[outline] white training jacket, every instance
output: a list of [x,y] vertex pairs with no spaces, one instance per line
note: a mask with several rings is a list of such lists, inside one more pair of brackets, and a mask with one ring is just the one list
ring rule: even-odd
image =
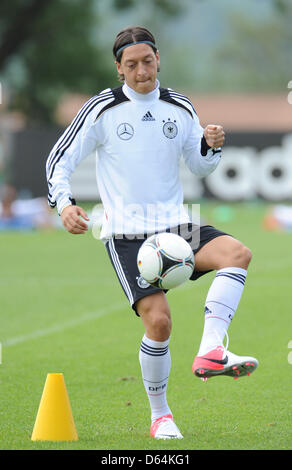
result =
[[179,176],[179,162],[182,155],[191,172],[201,177],[209,175],[218,165],[221,155],[221,149],[211,149],[207,146],[197,114],[188,98],[168,88],[161,88],[157,80],[156,88],[148,94],[137,93],[126,84],[114,89],[106,89],[86,102],[73,121],[54,146],[47,160],[46,168],[49,191],[48,201],[51,207],[57,207],[59,214],[65,206],[75,202],[70,185],[71,174],[82,160],[95,151],[97,156],[96,163],[97,184],[105,213],[100,239],[107,239],[116,234],[138,234],[155,232],[190,221],[187,212],[183,206],[183,191]]

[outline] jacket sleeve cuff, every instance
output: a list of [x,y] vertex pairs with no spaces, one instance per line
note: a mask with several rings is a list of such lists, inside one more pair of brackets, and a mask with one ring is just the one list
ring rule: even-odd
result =
[[57,210],[59,215],[61,215],[62,211],[67,207],[71,205],[76,205],[76,203],[75,199],[67,196],[62,198],[57,202]]

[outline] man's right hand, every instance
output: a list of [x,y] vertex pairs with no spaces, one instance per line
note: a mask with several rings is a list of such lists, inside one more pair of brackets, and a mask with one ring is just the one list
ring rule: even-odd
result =
[[89,221],[88,215],[85,212],[81,207],[75,205],[71,205],[64,208],[61,213],[61,219],[63,224],[67,231],[73,234],[84,234],[88,230],[88,226],[81,218],[81,216],[84,220]]

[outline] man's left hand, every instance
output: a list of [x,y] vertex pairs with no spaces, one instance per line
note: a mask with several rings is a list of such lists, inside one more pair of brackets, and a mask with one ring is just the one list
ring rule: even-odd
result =
[[218,125],[216,125],[210,124],[212,125],[207,125],[205,129],[204,130],[204,136],[208,145],[212,148],[217,148],[223,146],[225,139],[225,133],[222,126]]

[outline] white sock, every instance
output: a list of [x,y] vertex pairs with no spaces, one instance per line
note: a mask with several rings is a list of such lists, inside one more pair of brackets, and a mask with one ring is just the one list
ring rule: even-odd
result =
[[203,334],[198,354],[199,357],[220,345],[222,345],[229,326],[237,308],[243,291],[247,271],[241,268],[235,267],[229,267],[218,270],[216,276],[211,285],[208,293],[205,305],[205,320]]
[[144,334],[141,344],[139,355],[139,359],[141,367],[143,381],[150,405],[151,409],[151,421],[153,422],[160,417],[171,413],[171,412],[166,399],[166,391],[171,365],[171,359],[169,349],[168,350],[169,339],[162,342],[155,341],[148,338]]

